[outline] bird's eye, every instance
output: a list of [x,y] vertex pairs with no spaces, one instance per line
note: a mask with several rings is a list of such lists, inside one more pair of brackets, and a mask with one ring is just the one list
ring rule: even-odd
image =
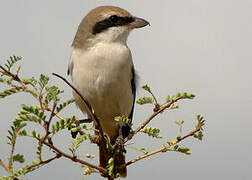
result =
[[114,23],[117,22],[119,18],[118,17],[117,15],[113,15],[108,18]]

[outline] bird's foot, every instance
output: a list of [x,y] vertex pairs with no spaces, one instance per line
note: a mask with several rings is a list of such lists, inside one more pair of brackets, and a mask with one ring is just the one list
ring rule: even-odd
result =
[[[92,122],[92,119],[88,118],[86,119],[76,120],[75,123],[77,128],[80,124],[86,123],[88,123]],[[78,134],[78,131],[76,132],[71,131],[72,138],[76,138]],[[70,126],[68,129],[69,130],[71,130]]]
[[123,136],[118,136],[115,142],[114,146],[115,150],[118,150],[120,152],[126,153],[126,151],[124,145],[124,140]]

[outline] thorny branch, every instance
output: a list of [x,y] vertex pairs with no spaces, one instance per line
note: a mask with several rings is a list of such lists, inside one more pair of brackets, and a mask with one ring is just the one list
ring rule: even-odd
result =
[[12,173],[7,165],[0,159],[0,166],[2,166],[11,176],[12,174]]
[[39,163],[29,166],[26,168],[29,169],[34,168],[39,166],[47,164],[56,159],[60,158],[61,156],[62,155],[58,154],[56,156],[47,160],[39,162]]
[[44,121],[44,125],[43,126],[46,132],[45,136],[42,138],[41,143],[43,144],[46,139],[50,133],[49,129],[50,125],[52,119],[55,114],[54,111],[55,113],[55,109],[57,104],[54,102],[53,104],[53,108],[51,109],[51,113],[48,121]]
[[[45,130],[46,134],[43,138],[33,137],[41,143],[53,150],[56,155],[52,158],[48,159],[44,161],[40,161],[39,163],[31,165],[26,168],[30,169],[33,168],[50,163],[50,162],[63,156],[64,157],[73,161],[97,170],[104,175],[108,176],[108,172],[105,168],[95,165],[77,158],[76,156],[68,154],[60,150],[55,146],[53,144],[51,139],[48,134],[50,134],[49,129],[51,121],[54,116],[62,120],[65,120],[62,116],[55,111],[56,105],[54,102],[53,107],[45,106],[44,108],[41,97],[41,91],[39,96],[35,98],[39,101],[42,112],[45,110],[51,112],[50,116],[48,121],[44,121],[44,125],[43,126]],[[166,152],[170,148],[175,145],[187,138],[194,135],[201,130],[201,126],[198,124],[194,130],[182,137],[178,137],[171,142],[167,142],[163,147],[143,155],[129,161],[121,166],[128,166],[140,160],[161,152]],[[128,137],[124,139],[124,144],[131,139],[153,119],[159,114],[163,112],[164,110],[169,108],[176,102],[183,97],[179,97],[172,99],[169,103],[165,105],[161,105],[150,117],[137,127]],[[79,93],[77,89],[70,84],[66,79],[59,75],[53,72],[53,75],[58,77],[70,86],[80,97],[85,104],[88,110],[91,117],[95,122],[100,133],[102,139],[102,143],[106,143],[106,139],[101,127],[99,120],[94,113],[92,107],[84,97]],[[0,158],[0,165],[11,175],[14,173],[9,169],[12,167],[13,159],[13,155],[15,146],[16,138],[16,134],[12,144],[8,167]],[[23,91],[26,91],[28,88],[26,84],[19,78],[18,73],[14,74],[0,65],[0,67],[8,77],[9,76],[14,80],[19,83],[22,87]],[[157,102],[153,94],[154,99],[157,105]],[[109,180],[114,178],[108,177]]]
[[[85,165],[92,168],[96,169],[105,174],[107,174],[107,170],[101,167],[93,165],[93,164],[87,162],[77,158],[76,156],[72,156],[68,154],[63,152],[57,148],[57,147],[52,144],[48,142],[44,141],[43,144],[54,150],[58,155],[62,156],[71,160],[75,162],[77,162],[83,165]],[[39,138],[35,138],[39,141],[41,140]]]
[[125,143],[129,140],[142,129],[154,118],[159,114],[163,112],[164,110],[168,108],[173,104],[182,98],[183,97],[178,97],[172,100],[171,101],[171,102],[166,105],[162,107],[159,107],[161,108],[157,111],[153,111],[155,112],[145,121],[137,128],[131,133],[130,132],[129,136],[124,139],[124,143]]
[[65,118],[64,118],[59,114],[54,111],[52,111],[52,108],[48,106],[49,107],[44,108],[48,111],[53,112],[53,115],[60,119],[61,120],[65,120]]
[[[2,66],[0,64],[0,68],[14,80],[20,84],[23,88],[23,91],[27,90],[28,88],[26,84],[19,78],[18,74],[14,74],[9,71]],[[41,97],[42,96],[41,93],[42,92],[40,92],[38,97],[36,99],[39,101],[40,105],[42,111],[44,111],[44,109]],[[64,119],[60,114],[53,112],[53,116],[54,115],[59,118],[59,119],[64,120]],[[47,109],[45,110],[52,112],[52,108],[50,108],[49,106],[44,108]]]
[[199,131],[201,130],[201,126],[197,125],[195,129],[184,136],[182,137],[178,137],[174,140],[172,142],[168,142],[165,146],[164,144],[163,147],[154,151],[148,153],[138,157],[138,158],[132,160],[128,162],[124,165],[121,166],[127,166],[140,160],[148,157],[155,154],[162,152],[166,152],[168,148],[172,147],[173,145],[177,144],[183,140],[189,137],[194,135]]
[[[107,170],[103,168],[92,164],[77,158],[76,156],[72,156],[61,151],[57,148],[50,142],[45,141],[48,135],[50,134],[49,129],[50,123],[54,115],[55,116],[62,120],[64,120],[64,118],[59,114],[55,112],[56,104],[55,102],[52,108],[48,106],[44,109],[46,110],[51,112],[50,116],[48,121],[44,123],[44,127],[46,132],[46,134],[42,139],[36,138],[39,142],[40,143],[44,144],[54,150],[57,154],[56,156],[52,158],[45,161],[41,161],[40,163],[29,166],[28,168],[32,168],[49,163],[54,160],[61,157],[62,156],[67,158],[75,162],[77,162],[83,165],[99,170],[102,174],[107,174]],[[18,76],[18,74],[15,75],[0,65],[0,68],[7,74],[12,77],[12,79],[19,83],[23,86],[24,91],[28,88]],[[68,84],[75,90],[77,94],[79,94],[82,99],[86,104],[86,105],[90,111],[90,113],[97,122],[97,124],[100,124],[98,119],[94,114],[90,105],[89,104],[74,87],[63,78],[64,81]],[[13,146],[12,147],[9,159],[9,164],[10,168],[12,166],[12,162],[14,150],[15,143],[11,145]],[[7,165],[6,166],[0,159],[0,166],[2,166],[5,170],[9,172],[10,176],[12,173]],[[41,108],[42,112],[44,110],[40,96],[38,96],[37,99],[40,103]],[[62,77],[58,75],[54,74],[54,75],[60,77],[62,80]],[[103,132],[102,134],[103,138],[105,139]],[[100,128],[100,132],[102,132],[102,130]]]
[[90,114],[97,125],[97,127],[101,135],[102,141],[102,142],[106,142],[106,139],[102,129],[101,126],[100,122],[96,115],[95,115],[91,106],[89,103],[81,94],[75,87],[64,78],[61,76],[55,73],[51,73],[55,76],[60,78],[61,79],[77,93],[85,104],[87,108],[89,111],[88,115],[89,114]]
[[[104,147],[106,147],[106,143],[107,141],[104,134],[99,120],[93,111],[93,110],[90,104],[89,103],[75,87],[64,78],[61,76],[55,73],[51,73],[55,76],[61,79],[69,86],[73,89],[75,93],[79,95],[79,96],[82,100],[87,108],[89,112],[88,114],[91,115],[91,120],[92,118],[97,125],[98,126],[96,126],[99,131],[101,138],[102,139],[97,142],[96,142],[99,146]],[[94,168],[100,171],[103,175],[107,176],[107,170],[104,169],[104,168],[93,165],[91,166],[91,164],[84,164],[86,165]],[[74,160],[73,158],[72,160]],[[110,178],[109,176],[108,178]]]

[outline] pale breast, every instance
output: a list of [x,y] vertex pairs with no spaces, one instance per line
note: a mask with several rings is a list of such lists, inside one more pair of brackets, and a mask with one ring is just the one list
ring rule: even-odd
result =
[[[120,115],[124,115],[128,116],[130,114],[133,103],[133,96],[131,88],[132,70],[132,61],[131,54],[129,50],[125,45],[113,43],[107,44],[98,43],[95,47],[85,52],[78,50],[74,49],[71,58],[73,66],[72,71],[72,76],[73,84],[80,92],[89,102],[93,108],[96,114],[102,121],[102,126],[107,127],[105,124],[108,123],[114,126],[114,122],[113,117]],[[82,102],[75,95],[77,104],[82,111],[86,111],[84,106]]]

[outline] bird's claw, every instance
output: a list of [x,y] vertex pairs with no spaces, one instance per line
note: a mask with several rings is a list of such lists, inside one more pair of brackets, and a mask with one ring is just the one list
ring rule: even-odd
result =
[[114,148],[117,150],[119,150],[119,152],[123,152],[126,153],[126,150],[124,146],[124,138],[122,136],[118,136],[115,142]]

